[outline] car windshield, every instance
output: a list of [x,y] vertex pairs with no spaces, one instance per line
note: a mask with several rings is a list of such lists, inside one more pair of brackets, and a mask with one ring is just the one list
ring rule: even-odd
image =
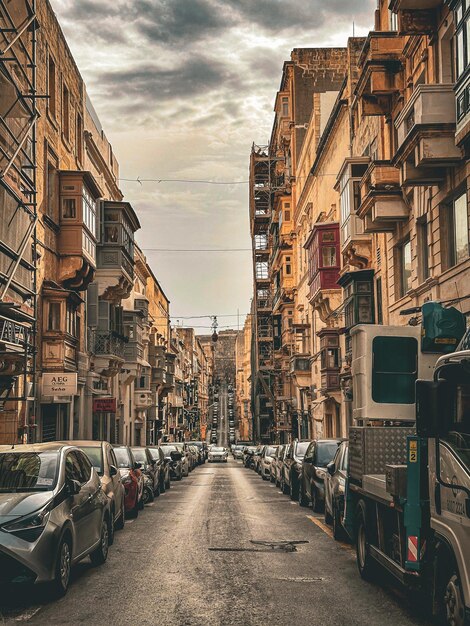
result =
[[103,459],[101,446],[99,447],[80,447],[80,448],[88,457],[93,466],[101,476],[103,473]]
[[275,455],[276,451],[276,447],[272,446],[268,446],[266,450],[266,454],[265,456],[273,457]]
[[201,442],[192,442],[191,445],[196,447],[199,448],[203,448],[203,443]]
[[217,453],[222,453],[224,452],[224,448],[219,447],[216,447],[212,448],[211,452],[214,453],[214,452]]
[[184,449],[184,443],[175,443],[174,446],[175,448],[180,450],[183,451]]
[[53,490],[57,479],[59,452],[46,452],[42,453],[30,452],[18,452],[12,451],[0,454],[0,492],[23,492],[43,490]]
[[118,463],[119,468],[129,468],[131,465],[131,461],[130,456],[127,449],[125,448],[114,448],[115,455]]
[[135,460],[145,466],[148,465],[148,460],[146,454],[145,449],[141,449],[133,448],[132,450]]
[[326,467],[333,459],[336,453],[339,443],[340,442],[333,441],[331,442],[319,442],[317,446],[317,456],[316,465],[320,467]]
[[307,449],[310,444],[310,442],[306,441],[308,442],[299,442],[296,449],[295,456],[301,459],[303,459],[307,450]]
[[165,456],[168,456],[172,453],[170,452],[174,452],[178,451],[176,447],[174,446],[163,446],[161,447]]

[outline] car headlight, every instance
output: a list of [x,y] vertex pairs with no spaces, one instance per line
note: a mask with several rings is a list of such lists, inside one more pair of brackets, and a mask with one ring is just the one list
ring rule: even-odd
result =
[[3,525],[2,530],[12,534],[28,542],[34,542],[40,537],[48,521],[53,502],[52,500],[47,505],[31,514],[9,523]]

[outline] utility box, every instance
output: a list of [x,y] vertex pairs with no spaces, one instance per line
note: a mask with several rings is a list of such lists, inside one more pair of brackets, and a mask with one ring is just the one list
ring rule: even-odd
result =
[[432,379],[434,366],[438,357],[436,354],[423,354],[420,349],[421,327],[373,325],[357,325],[350,331],[352,342],[353,416],[355,420],[415,421],[415,384],[417,379],[428,380]]
[[391,464],[386,466],[386,489],[389,494],[396,498],[406,498],[407,492],[407,465],[393,465]]

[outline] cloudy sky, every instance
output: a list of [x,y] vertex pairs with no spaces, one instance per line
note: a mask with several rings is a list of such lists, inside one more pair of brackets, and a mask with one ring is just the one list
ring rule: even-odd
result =
[[[200,179],[218,182],[247,180],[251,142],[267,143],[273,118],[272,108],[284,61],[289,59],[291,48],[344,45],[354,26],[357,36],[371,29],[375,0],[180,0],[51,0],[104,128],[119,161],[122,179]],[[137,238],[171,302],[172,315],[178,316],[247,314],[251,295],[251,253],[245,250],[250,247],[247,184],[218,185],[179,183],[138,183],[121,180],[121,188],[138,213],[142,226]],[[189,249],[243,249],[235,252],[159,252],[151,248]],[[220,326],[236,325],[237,317],[220,317]],[[208,320],[186,320],[186,325],[208,325]]]

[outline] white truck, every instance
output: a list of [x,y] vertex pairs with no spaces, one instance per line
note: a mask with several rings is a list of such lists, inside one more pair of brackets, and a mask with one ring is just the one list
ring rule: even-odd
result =
[[356,544],[357,566],[362,578],[372,579],[379,568],[384,568],[406,587],[417,590],[415,597],[424,599],[433,615],[448,626],[470,625],[470,330],[466,332],[457,350],[443,355],[422,351],[424,331],[421,327],[399,327],[364,325],[351,329],[352,346],[353,412],[355,423],[349,434],[349,464],[345,497],[344,527]]

